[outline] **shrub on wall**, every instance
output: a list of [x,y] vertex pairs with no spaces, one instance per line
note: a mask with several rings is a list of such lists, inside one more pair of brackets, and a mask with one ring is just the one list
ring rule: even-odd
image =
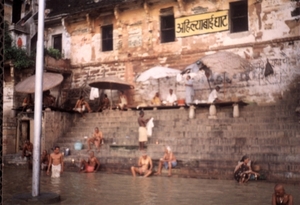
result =
[[47,48],[46,54],[56,59],[56,60],[61,59],[61,53],[58,49],[50,48],[48,50]]

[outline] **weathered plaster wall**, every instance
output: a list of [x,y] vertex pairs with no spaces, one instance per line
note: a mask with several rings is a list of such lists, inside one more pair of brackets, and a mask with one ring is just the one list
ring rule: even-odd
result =
[[[160,43],[160,13],[162,8],[173,7],[174,16],[178,17],[229,9],[229,1],[192,1],[183,5],[174,2],[153,4],[142,7],[135,5],[129,10],[116,9],[113,15],[84,18],[75,22],[68,19],[64,22],[65,30],[58,28],[56,30],[70,35],[70,56],[73,72],[72,81],[70,89],[79,88],[86,85],[90,82],[105,75],[115,75],[135,85],[135,90],[127,93],[131,98],[132,106],[153,97],[154,93],[159,90],[164,98],[167,94],[168,89],[172,86],[181,99],[184,95],[184,83],[176,83],[174,79],[161,80],[158,87],[157,82],[147,82],[143,84],[135,84],[135,78],[139,73],[157,65],[181,69],[194,62],[205,55],[221,50],[232,52],[246,59],[252,64],[251,72],[246,74],[237,73],[232,80],[231,84],[225,82],[223,73],[214,73],[210,80],[211,84],[225,86],[225,94],[221,97],[228,100],[237,98],[260,103],[272,103],[286,91],[290,82],[294,79],[295,75],[299,75],[299,41],[300,35],[299,23],[291,14],[293,7],[290,1],[284,0],[271,0],[259,1],[249,0],[248,5],[248,13],[249,31],[234,33],[226,31],[181,38],[177,38],[175,42],[165,43]],[[114,47],[113,51],[102,52],[101,43],[101,26],[113,24],[113,35]],[[207,81],[203,74],[199,73],[194,79],[195,99],[206,100],[209,92]],[[262,76],[268,59],[274,70],[274,74],[267,77]],[[117,92],[112,92],[115,100]]]
[[4,4],[4,21],[6,21],[10,23],[12,20],[12,5],[6,4]]

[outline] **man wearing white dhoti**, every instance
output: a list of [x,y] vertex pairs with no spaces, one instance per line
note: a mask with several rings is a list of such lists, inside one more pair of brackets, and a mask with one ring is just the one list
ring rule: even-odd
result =
[[192,99],[194,94],[193,83],[193,81],[189,75],[186,78],[185,87],[186,85],[186,97],[185,102],[187,106],[188,104],[188,106],[192,103]]
[[147,132],[146,125],[149,120],[150,119],[146,119],[142,118],[144,117],[144,112],[142,111],[140,111],[139,115],[140,115],[138,119],[139,128],[138,132],[139,130],[139,149],[142,150],[144,149],[144,144],[147,140]]

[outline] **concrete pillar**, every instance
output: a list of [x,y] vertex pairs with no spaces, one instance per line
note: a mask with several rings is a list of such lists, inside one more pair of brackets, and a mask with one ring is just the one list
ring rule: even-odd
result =
[[194,106],[190,106],[189,109],[189,118],[192,119],[195,117],[195,107]]
[[233,103],[233,116],[234,118],[239,117],[239,105],[235,103],[234,105]]
[[217,119],[216,113],[217,114],[216,108],[214,104],[211,104],[209,108],[209,114],[208,119]]

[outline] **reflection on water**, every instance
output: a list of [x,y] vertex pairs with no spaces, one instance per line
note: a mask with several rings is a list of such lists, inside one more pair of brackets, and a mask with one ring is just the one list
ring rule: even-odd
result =
[[[62,201],[58,204],[65,205],[93,205],[97,204],[106,205],[153,205],[167,205],[171,204],[188,205],[200,204],[207,205],[269,205],[271,200],[271,195],[273,191],[274,183],[258,182],[251,182],[245,185],[239,185],[233,180],[213,180],[193,179],[170,177],[152,177],[148,178],[138,177],[134,178],[129,175],[120,175],[100,173],[91,173],[87,174],[72,172],[64,172],[61,177],[53,179],[42,172],[40,179],[41,192],[54,192],[60,194]],[[3,171],[3,205],[9,205],[13,204],[11,201],[12,195],[18,193],[31,193],[32,173],[25,168],[9,168],[5,167]],[[294,196],[294,205],[300,204],[299,185],[285,185],[286,191]]]

